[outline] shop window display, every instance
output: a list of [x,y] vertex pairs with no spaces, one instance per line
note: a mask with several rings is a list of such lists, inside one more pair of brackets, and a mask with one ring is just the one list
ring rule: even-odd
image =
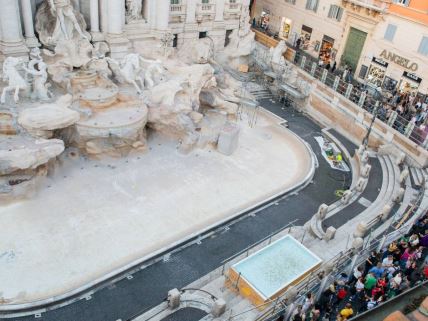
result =
[[382,85],[382,89],[387,91],[392,92],[396,89],[398,81],[386,76]]
[[324,36],[323,40],[322,40],[320,49],[319,58],[326,65],[332,62],[334,59],[333,54],[334,56],[333,49],[334,39]]
[[291,20],[286,18],[282,18],[281,28],[280,37],[284,39],[288,39],[290,35],[291,29]]
[[385,77],[385,69],[372,65],[371,66],[368,74],[367,81],[368,83],[373,85],[376,87],[380,87],[382,84]]
[[402,77],[400,81],[399,87],[400,91],[404,92],[417,93],[421,82],[423,80],[414,74],[408,72],[404,72]]

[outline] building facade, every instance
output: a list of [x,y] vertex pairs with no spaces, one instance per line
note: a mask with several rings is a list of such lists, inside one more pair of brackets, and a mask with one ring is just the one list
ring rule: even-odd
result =
[[[91,33],[93,41],[105,41],[110,45],[112,56],[120,57],[130,51],[135,51],[149,54],[152,47],[161,45],[162,37],[168,32],[173,33],[173,45],[179,47],[194,39],[210,36],[217,50],[224,48],[227,36],[233,30],[243,27],[243,23],[248,23],[248,10],[250,0],[70,0],[76,9],[82,13],[87,25],[87,30]],[[40,46],[35,29],[36,13],[42,2],[47,0],[0,0],[0,55],[6,56],[10,55],[25,56],[31,47]]]
[[423,97],[428,94],[428,79],[423,79],[428,71],[428,1],[424,0],[286,0],[282,1],[268,0],[255,0],[252,5],[252,17],[259,26],[266,29],[273,35],[285,40],[292,45],[296,45],[299,38],[300,48],[317,59],[334,64],[351,67],[355,79],[374,87],[380,87],[385,91],[393,91],[397,89],[404,91],[411,91]]

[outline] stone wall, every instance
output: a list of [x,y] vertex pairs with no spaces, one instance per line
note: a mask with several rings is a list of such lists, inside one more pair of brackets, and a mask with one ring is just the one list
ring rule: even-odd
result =
[[[312,84],[312,91],[304,106],[303,111],[309,114],[315,120],[325,126],[331,127],[341,132],[348,138],[358,145],[361,143],[366,134],[371,121],[372,115],[368,112],[354,104],[331,89],[313,78],[303,71],[299,70],[299,76]],[[392,144],[407,155],[411,164],[421,167],[428,166],[428,151],[383,122],[376,118],[369,142],[369,146],[376,149],[382,145]]]

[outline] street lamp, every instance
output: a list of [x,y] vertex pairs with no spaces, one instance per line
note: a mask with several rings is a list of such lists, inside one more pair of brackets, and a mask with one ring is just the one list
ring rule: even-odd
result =
[[[380,104],[379,100],[376,100],[375,106],[374,106],[372,119],[366,134],[362,142],[362,144],[364,147],[364,149],[367,149],[368,144],[370,135],[376,118],[377,116],[379,105]],[[376,93],[380,93],[377,91],[376,89]]]

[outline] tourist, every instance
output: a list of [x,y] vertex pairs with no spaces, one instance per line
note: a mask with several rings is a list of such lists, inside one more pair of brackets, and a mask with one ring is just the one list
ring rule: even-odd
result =
[[302,41],[303,40],[299,37],[296,42],[296,45],[297,49],[300,49]]
[[293,312],[291,316],[291,320],[294,321],[303,321],[304,319],[304,313],[302,309],[303,308],[302,305],[298,305],[296,309]]
[[325,68],[328,72],[329,71],[331,67],[330,61],[328,58],[327,63],[325,66]]
[[337,65],[336,61],[334,61],[331,71],[333,74],[336,70]]
[[353,80],[352,69],[350,66],[348,69],[348,71],[346,75],[346,82],[351,83],[352,83]]
[[372,273],[376,278],[376,279],[381,277],[385,271],[386,270],[382,267],[382,263],[378,262],[376,266],[371,268],[369,271],[369,273]]
[[365,275],[374,265],[375,267],[378,261],[379,261],[378,256],[378,254],[374,251],[372,251],[370,255],[366,260],[365,265]]
[[353,314],[352,304],[348,303],[344,306],[346,307],[340,311],[340,314],[342,318],[345,318],[342,320],[346,320],[349,319]]
[[382,263],[382,267],[386,269],[387,269],[393,266],[394,259],[392,254],[388,254],[386,258],[383,259]]
[[305,315],[307,311],[308,312],[313,305],[314,301],[313,298],[312,293],[308,293],[306,296],[305,300],[302,307],[302,311]]
[[[329,320],[327,316],[336,316],[336,320],[346,320],[354,316],[354,311],[360,312],[372,309],[390,299],[418,284],[424,279],[428,279],[428,212],[412,226],[410,233],[405,235],[396,241],[391,242],[380,255],[374,250],[367,259],[364,266],[357,266],[348,280],[345,279],[346,274],[340,275],[322,294],[320,299],[316,304],[322,314],[313,313],[308,316],[316,316],[316,320]],[[306,297],[306,302],[311,301]],[[311,310],[317,312],[317,308]]]
[[362,266],[357,266],[359,267],[355,267],[352,275],[349,281],[349,284],[352,285],[363,275],[363,270]]
[[366,277],[365,280],[365,284],[364,282],[366,293],[371,293],[371,291],[376,284],[377,282],[376,278],[373,273],[369,272]]

